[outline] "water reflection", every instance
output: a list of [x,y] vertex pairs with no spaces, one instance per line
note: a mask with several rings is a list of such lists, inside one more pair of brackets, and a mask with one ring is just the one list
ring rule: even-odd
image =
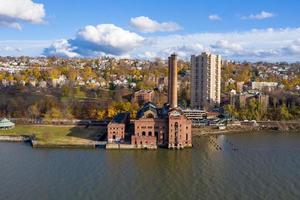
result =
[[[0,143],[0,199],[63,199],[194,199],[297,199],[300,195],[299,186],[300,170],[300,134],[290,135],[266,134],[264,135],[240,135],[194,138],[194,148],[187,150],[170,151],[164,149],[153,151],[83,150],[73,150],[33,149],[28,146],[20,144]],[[238,151],[234,151],[232,147],[238,147]],[[220,151],[215,147],[221,147]]]

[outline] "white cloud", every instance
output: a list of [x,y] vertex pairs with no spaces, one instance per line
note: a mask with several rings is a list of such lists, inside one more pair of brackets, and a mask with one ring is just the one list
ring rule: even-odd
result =
[[170,54],[175,53],[180,57],[185,59],[189,59],[191,55],[197,54],[201,53],[201,52],[206,50],[203,45],[198,43],[199,44],[192,44],[179,46],[175,46],[168,48],[162,50],[158,53],[160,56],[165,58],[169,56]]
[[67,40],[63,39],[62,40],[58,40],[53,43],[50,47],[45,49],[44,53],[47,55],[63,57],[72,58],[81,56],[77,53],[73,51],[77,48],[71,46]]
[[0,45],[0,52],[19,52],[23,50],[20,48],[18,48],[10,46],[6,46],[2,47]]
[[21,30],[22,28],[20,24],[15,22],[10,22],[0,21],[0,27],[13,28],[14,29]]
[[19,23],[26,22],[32,23],[36,24],[39,23],[43,23],[45,15],[44,5],[43,4],[35,3],[31,0],[0,0],[0,27],[6,27],[18,29],[21,29],[21,24]]
[[228,42],[230,41],[224,40],[220,40],[215,43],[217,44],[211,45],[212,48],[219,49],[223,49],[235,51],[239,51],[243,50],[242,46],[240,44],[232,43]]
[[273,13],[264,11],[259,12],[261,13],[256,14],[252,14],[248,16],[243,16],[242,19],[257,20],[261,20],[274,17],[275,15]]
[[40,56],[42,51],[47,47],[49,47],[52,43],[52,41],[44,40],[0,40],[0,46],[1,56]]
[[208,16],[209,20],[214,21],[219,21],[223,19],[218,15],[216,14],[213,14]]
[[300,39],[299,39],[292,41],[289,45],[283,48],[282,47],[283,52],[287,53],[285,54],[290,54],[299,56],[300,52]]
[[145,16],[138,16],[140,17],[131,18],[130,23],[132,27],[141,32],[146,33],[150,33],[159,31],[162,32],[169,32],[176,31],[182,29],[177,23],[173,22],[164,22],[160,23]]
[[112,24],[102,24],[95,26],[87,26],[77,32],[76,37],[72,39],[67,40],[59,41],[55,43],[50,47],[44,51],[44,55],[56,55],[57,52],[65,53],[65,56],[71,55],[71,57],[78,56],[88,56],[111,55],[120,56],[127,55],[127,51],[128,52],[142,44],[144,40],[144,38],[135,33],[125,30]]

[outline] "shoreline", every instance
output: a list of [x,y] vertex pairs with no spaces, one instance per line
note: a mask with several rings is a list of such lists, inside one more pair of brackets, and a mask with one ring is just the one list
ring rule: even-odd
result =
[[[23,134],[21,135],[0,135],[0,142],[16,142],[29,143],[34,148],[41,148],[74,149],[93,149],[100,148],[109,150],[112,149],[121,149],[123,148],[110,147],[106,141],[97,141],[91,140],[87,143],[82,143],[72,142],[72,140],[68,141],[68,143],[54,143],[56,144],[50,142],[48,143],[44,141],[39,141],[34,138],[34,135],[29,135]],[[263,129],[257,127],[253,128],[247,127],[239,127],[229,128],[225,130],[221,130],[212,128],[204,127],[206,128],[194,128],[193,131],[192,137],[204,137],[224,135],[234,135],[253,134],[270,133],[270,132],[282,134],[287,133],[294,133],[300,131],[300,129],[286,130]],[[127,147],[123,149],[134,149],[131,147]]]

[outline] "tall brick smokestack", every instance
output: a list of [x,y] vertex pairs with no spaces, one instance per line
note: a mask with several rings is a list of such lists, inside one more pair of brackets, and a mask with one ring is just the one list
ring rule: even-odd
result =
[[176,54],[172,54],[169,58],[168,66],[169,70],[168,75],[168,102],[170,106],[170,108],[175,108],[178,106],[177,99],[177,56]]

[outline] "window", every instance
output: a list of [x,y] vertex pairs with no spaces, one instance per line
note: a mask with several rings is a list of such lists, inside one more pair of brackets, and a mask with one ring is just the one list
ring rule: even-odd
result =
[[150,135],[148,136],[152,136],[152,132],[150,130],[148,134]]
[[186,140],[188,140],[188,132],[186,135]]
[[146,134],[144,130],[142,133],[142,136],[145,136]]
[[152,113],[148,113],[150,114],[147,114],[146,118],[154,118],[154,115]]
[[178,131],[178,122],[176,122],[175,125],[175,131]]

